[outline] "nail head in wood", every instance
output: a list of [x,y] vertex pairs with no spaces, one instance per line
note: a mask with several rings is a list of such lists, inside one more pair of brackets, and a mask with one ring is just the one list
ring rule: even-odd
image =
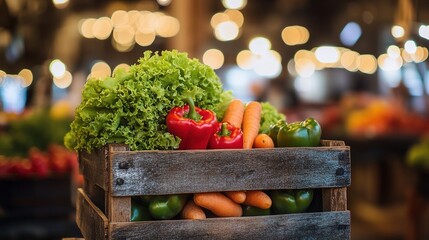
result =
[[343,168],[339,168],[337,169],[336,170],[336,174],[335,172],[336,176],[343,176],[345,172]]
[[121,178],[117,178],[116,181],[117,185],[123,185],[124,184],[124,180]]
[[125,161],[121,161],[123,162],[120,162],[119,167],[121,169],[128,169],[129,167],[129,163]]

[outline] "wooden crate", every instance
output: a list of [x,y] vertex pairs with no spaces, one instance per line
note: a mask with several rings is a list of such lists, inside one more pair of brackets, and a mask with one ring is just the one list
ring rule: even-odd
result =
[[[350,185],[351,171],[350,148],[341,141],[322,140],[322,147],[302,148],[286,148],[239,150],[158,151],[129,151],[126,145],[111,144],[90,154],[80,153],[79,158],[81,171],[85,177],[84,188],[78,190],[77,211],[77,223],[85,239],[239,239],[277,239],[294,238],[317,239],[350,239],[350,213],[347,209],[346,187]],[[203,220],[173,220],[130,222],[131,196],[221,191],[248,190],[297,189],[301,188],[315,188],[320,190],[320,211],[294,214],[231,218],[211,218]]]

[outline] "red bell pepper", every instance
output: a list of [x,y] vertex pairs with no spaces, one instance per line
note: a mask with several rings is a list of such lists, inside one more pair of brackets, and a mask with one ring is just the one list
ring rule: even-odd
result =
[[171,109],[167,116],[166,121],[168,132],[180,138],[181,140],[179,147],[180,150],[189,149],[206,149],[209,140],[211,136],[216,129],[217,125],[217,121],[215,113],[210,110],[202,109],[195,106],[192,99],[190,98],[185,100],[188,104],[182,107],[175,107]]
[[223,123],[218,123],[217,131],[213,134],[209,141],[208,146],[209,149],[242,149],[243,147],[243,134],[240,128],[238,128],[227,122],[221,122]]

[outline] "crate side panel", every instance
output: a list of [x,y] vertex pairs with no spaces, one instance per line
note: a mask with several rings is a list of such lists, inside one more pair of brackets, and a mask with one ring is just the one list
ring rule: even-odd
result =
[[92,239],[106,239],[107,237],[108,218],[101,212],[101,210],[96,207],[82,189],[78,189],[76,211],[76,223],[85,239],[91,240]]
[[350,239],[350,211],[337,212],[311,213],[264,216],[256,217],[226,218],[215,218],[203,220],[181,220],[159,221],[127,223],[111,223],[109,228],[111,239],[217,239]]
[[89,184],[96,185],[103,189],[105,191],[107,191],[107,179],[108,171],[106,162],[107,160],[108,149],[105,147],[93,150],[91,153],[87,152],[79,152],[79,168],[82,175],[87,179]]
[[346,146],[337,146],[336,147],[290,148],[235,150],[183,151],[153,151],[115,152],[111,153],[112,175],[111,187],[113,196],[122,196],[203,192],[212,191],[255,190],[313,188],[343,187],[350,185],[350,149]]

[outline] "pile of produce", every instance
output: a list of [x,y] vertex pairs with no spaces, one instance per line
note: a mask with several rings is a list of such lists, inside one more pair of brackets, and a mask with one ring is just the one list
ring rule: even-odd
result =
[[79,177],[78,175],[78,163],[77,154],[67,149],[63,146],[52,144],[48,146],[47,150],[43,151],[35,147],[29,148],[27,156],[12,156],[14,157],[0,155],[0,178],[21,177],[19,178],[37,177],[35,178],[45,177],[53,175],[73,174],[77,181]]
[[[301,122],[287,123],[285,115],[277,111],[271,104],[254,101],[245,103],[238,99],[234,99],[231,92],[224,91],[220,81],[212,69],[195,59],[189,59],[186,54],[175,51],[164,51],[160,54],[147,51],[137,64],[132,66],[128,72],[118,71],[113,76],[102,79],[89,79],[84,88],[82,102],[75,111],[75,119],[71,126],[71,130],[65,137],[65,146],[78,151],[90,151],[109,143],[125,143],[133,150],[160,150],[177,149],[181,150],[200,149],[239,149],[289,147],[312,147],[320,145],[321,127],[316,120],[309,118]],[[132,221],[155,219],[169,219],[181,217],[187,219],[203,219],[208,216],[233,217],[291,213],[304,212],[313,200],[313,189],[289,189],[271,191],[255,190],[249,191],[215,192],[132,197]]]
[[[71,130],[65,137],[65,147],[79,151],[85,150],[90,152],[93,148],[98,148],[108,143],[125,143],[133,150],[156,150],[179,149],[180,139],[169,133],[165,121],[167,114],[173,107],[185,105],[185,99],[192,99],[196,106],[213,111],[217,119],[221,120],[227,106],[233,98],[231,92],[224,91],[220,80],[213,70],[196,59],[187,58],[187,54],[176,51],[164,51],[160,54],[156,52],[146,51],[141,59],[126,72],[122,70],[115,72],[114,76],[103,79],[90,79],[86,82],[82,95],[82,101],[75,111],[75,118],[71,126]],[[285,117],[268,104],[263,104],[262,125],[261,131],[268,131],[271,124]]]
[[62,145],[64,136],[70,129],[71,118],[57,113],[56,108],[48,109],[28,110],[22,114],[18,115],[13,119],[5,123],[3,130],[0,130],[0,155],[13,157],[16,156],[26,156],[28,152],[31,148],[37,148],[45,152],[51,144]]
[[132,198],[131,221],[159,220],[176,219],[205,219],[211,217],[231,217],[262,216],[276,214],[300,213],[305,211],[311,205],[313,198],[313,189],[303,189],[301,190],[286,190],[264,191],[259,190],[245,191],[217,192],[186,194],[151,196],[146,195]]

